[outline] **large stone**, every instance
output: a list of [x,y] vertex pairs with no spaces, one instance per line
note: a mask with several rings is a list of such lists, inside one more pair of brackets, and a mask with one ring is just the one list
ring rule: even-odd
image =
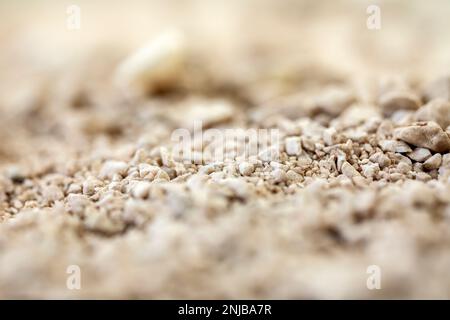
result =
[[395,129],[394,134],[396,138],[418,147],[428,148],[429,149],[436,152],[446,152],[450,150],[450,139],[447,133],[437,124],[434,122],[431,121],[427,122],[418,122],[411,125]]
[[450,125],[450,102],[440,98],[431,101],[422,107],[417,111],[415,115],[415,119],[419,121],[433,121],[440,125],[444,130]]

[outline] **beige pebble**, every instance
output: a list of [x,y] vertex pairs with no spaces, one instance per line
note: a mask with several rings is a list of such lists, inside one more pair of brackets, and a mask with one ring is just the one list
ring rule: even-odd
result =
[[378,144],[384,152],[385,151],[395,152],[402,153],[411,152],[412,150],[409,145],[402,141],[394,140],[379,140]]
[[396,172],[393,173],[389,175],[389,180],[393,182],[395,182],[403,179],[404,178],[404,174]]
[[415,148],[413,151],[408,153],[407,156],[414,161],[423,162],[429,158],[431,157],[431,153],[429,149],[423,148]]
[[412,169],[412,168],[411,164],[402,161],[397,164],[397,169],[399,173],[405,174],[409,173]]
[[374,153],[369,159],[371,161],[379,164],[380,168],[383,168],[390,165],[391,164],[391,160],[382,152],[376,152],[378,153]]
[[450,150],[450,139],[448,135],[442,129],[439,125],[434,122],[419,122],[409,126],[398,128],[395,130],[394,135],[399,139],[416,146],[426,148],[436,152],[446,152]]
[[288,170],[286,173],[286,176],[289,181],[298,182],[299,182],[303,181],[303,177],[299,174],[296,172],[292,170]]
[[356,176],[359,176],[360,174],[351,164],[346,161],[342,164],[342,166],[341,170],[343,174],[349,178],[352,178]]
[[155,180],[159,180],[170,181],[170,177],[167,172],[163,171],[165,170],[160,169],[157,173],[155,177]]
[[413,164],[410,158],[407,157],[401,154],[397,153],[393,154],[392,153],[391,159],[393,159],[395,163],[396,162],[404,162],[410,165],[412,165]]
[[437,153],[436,154],[427,159],[423,164],[423,168],[427,170],[431,170],[439,168],[442,162],[442,158],[441,154]]
[[301,138],[303,148],[309,151],[315,151],[315,142],[310,138],[305,136]]
[[378,163],[368,163],[366,164],[361,166],[363,175],[368,178],[371,178],[377,175],[380,170],[380,168]]

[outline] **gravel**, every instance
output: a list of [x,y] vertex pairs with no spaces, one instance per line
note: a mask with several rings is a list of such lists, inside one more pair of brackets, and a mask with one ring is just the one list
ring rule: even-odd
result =
[[[239,298],[449,298],[450,238],[450,150],[448,76],[441,77],[439,60],[449,56],[444,40],[422,39],[421,20],[411,16],[411,30],[393,31],[383,26],[397,44],[393,52],[376,41],[372,44],[358,12],[349,4],[343,20],[335,12],[339,4],[316,4],[319,26],[293,2],[258,1],[258,14],[246,3],[208,1],[199,6],[154,3],[110,16],[135,17],[130,23],[110,21],[103,33],[83,24],[83,33],[42,33],[52,42],[36,43],[32,32],[22,39],[0,33],[1,67],[0,113],[0,298]],[[75,265],[81,269],[81,290],[67,288],[68,267]],[[366,285],[371,265],[381,269],[381,290],[370,290]],[[173,24],[182,12],[188,16],[178,31],[164,31],[156,27]],[[347,41],[335,41],[335,33],[324,32],[323,23],[332,23]],[[426,10],[407,10],[387,3],[395,9],[392,14],[420,14]],[[92,17],[106,10],[92,3]],[[225,19],[211,19],[215,11],[223,12]],[[155,19],[142,19],[143,11]],[[251,19],[253,28],[242,29]],[[444,24],[449,12],[442,9]],[[180,154],[180,145],[190,152]],[[41,17],[38,10],[29,16]],[[201,120],[202,132],[195,126]],[[15,75],[25,75],[16,82]]]

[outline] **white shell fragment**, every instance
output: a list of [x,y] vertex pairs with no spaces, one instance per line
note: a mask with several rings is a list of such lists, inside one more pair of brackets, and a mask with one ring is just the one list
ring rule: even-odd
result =
[[116,80],[119,85],[125,89],[133,93],[144,93],[164,89],[178,83],[182,74],[185,63],[186,55],[185,41],[183,35],[178,31],[170,31],[160,35],[148,44],[129,56],[126,60],[121,63],[116,72]]

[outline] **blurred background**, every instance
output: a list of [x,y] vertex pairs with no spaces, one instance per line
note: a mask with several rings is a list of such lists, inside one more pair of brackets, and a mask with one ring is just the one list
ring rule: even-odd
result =
[[[225,1],[221,0],[154,0],[148,1],[132,0],[127,2],[98,0],[84,1],[19,0],[15,1],[2,0],[0,5],[2,21],[1,29],[2,67],[19,68],[62,68],[96,50],[104,50],[104,55],[119,56],[128,50],[141,45],[166,28],[177,27],[183,30],[189,38],[191,45],[203,53],[208,60],[219,61],[216,66],[229,62],[237,71],[255,59],[266,64],[312,63],[348,72],[360,69],[397,72],[411,72],[419,69],[437,71],[449,67],[448,35],[450,4],[446,0],[418,1],[367,1],[347,0],[331,1],[291,0],[280,1],[268,0]],[[376,32],[366,28],[367,7],[374,4],[380,6],[382,19],[381,29]],[[66,28],[67,10],[72,4],[81,8],[81,28],[75,32]],[[98,56],[97,63],[104,60],[104,56]]]

